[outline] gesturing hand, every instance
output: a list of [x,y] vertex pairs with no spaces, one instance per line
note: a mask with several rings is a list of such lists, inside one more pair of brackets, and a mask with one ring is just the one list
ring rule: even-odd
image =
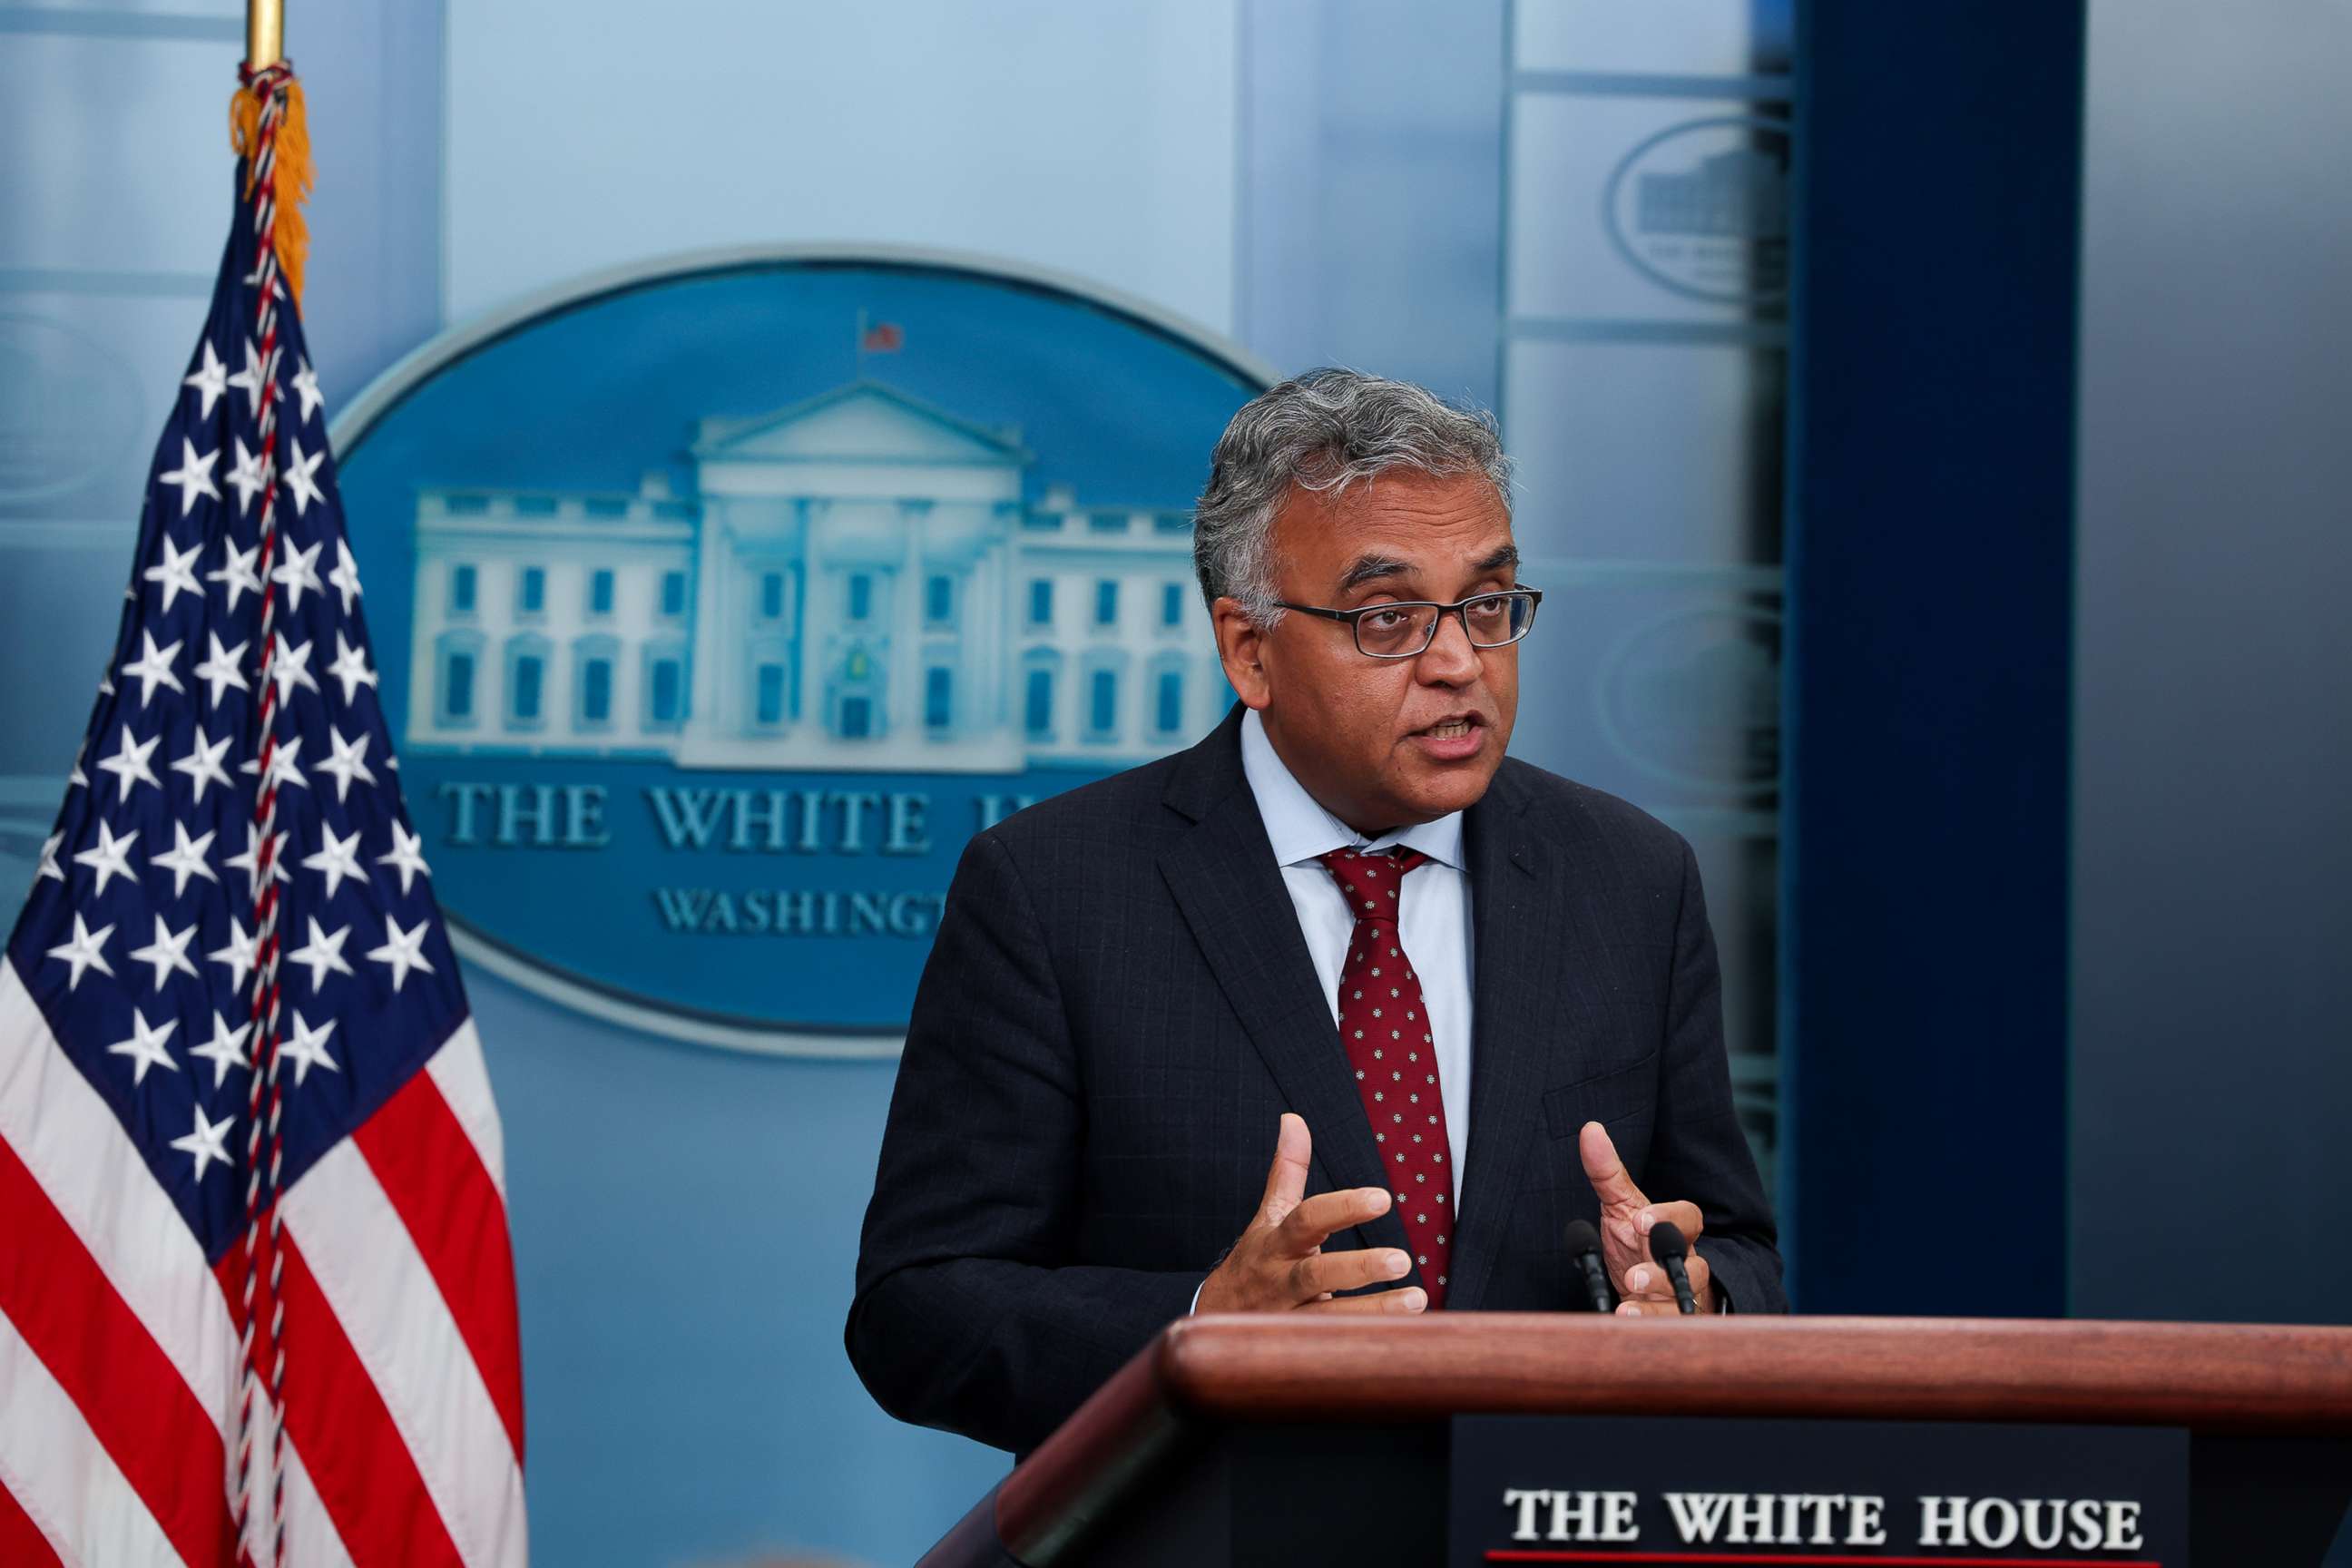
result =
[[[1679,1310],[1667,1273],[1651,1258],[1647,1237],[1657,1221],[1672,1221],[1693,1244],[1703,1231],[1703,1218],[1697,1205],[1687,1202],[1650,1203],[1625,1170],[1604,1128],[1596,1121],[1584,1124],[1580,1132],[1580,1153],[1585,1173],[1601,1204],[1601,1231],[1604,1262],[1622,1299],[1618,1312],[1623,1315],[1676,1315]],[[1701,1315],[1718,1310],[1708,1266],[1694,1247],[1686,1259],[1687,1275]]]
[[1423,1310],[1427,1296],[1418,1286],[1338,1299],[1333,1293],[1395,1280],[1410,1272],[1411,1260],[1402,1250],[1377,1248],[1323,1253],[1321,1247],[1331,1235],[1373,1220],[1387,1211],[1391,1199],[1386,1188],[1357,1188],[1303,1198],[1311,1151],[1311,1138],[1302,1117],[1285,1113],[1260,1208],[1236,1243],[1203,1284],[1194,1310],[1201,1312],[1299,1310],[1361,1313],[1410,1313]]

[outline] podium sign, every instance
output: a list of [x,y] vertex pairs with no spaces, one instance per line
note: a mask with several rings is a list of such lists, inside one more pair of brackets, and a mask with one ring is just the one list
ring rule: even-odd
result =
[[1186,1317],[1162,1331],[965,1516],[919,1565],[922,1568],[1297,1568],[1324,1563],[1773,1564],[1775,1568],[2000,1568],[2008,1564],[2182,1568],[2193,1545],[2204,1568],[2319,1568],[2352,1500],[2352,1327],[1746,1316],[1679,1323],[1590,1314],[1446,1312],[1409,1319],[1277,1314]]
[[1448,1542],[1450,1568],[1510,1563],[1769,1564],[1837,1568],[1895,1563],[2112,1563],[2131,1568],[2185,1568],[2189,1533],[2189,1434],[2173,1428],[1777,1419],[1465,1415],[1454,1420]]

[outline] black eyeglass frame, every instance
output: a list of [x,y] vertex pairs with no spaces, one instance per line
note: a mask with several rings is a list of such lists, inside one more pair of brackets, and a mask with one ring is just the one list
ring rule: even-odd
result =
[[[1511,589],[1480,594],[1449,605],[1432,601],[1387,601],[1345,610],[1275,600],[1278,607],[1347,624],[1360,656],[1382,659],[1416,658],[1429,650],[1444,618],[1450,614],[1459,618],[1471,647],[1481,649],[1512,646],[1530,633],[1544,591],[1521,584]],[[1428,637],[1421,647],[1408,652],[1376,652],[1364,648],[1358,622],[1365,616],[1387,610],[1430,608],[1439,612],[1431,619]],[[1526,625],[1515,635],[1498,642],[1480,643],[1471,629],[1465,615],[1468,606],[1489,600],[1523,598],[1529,602]]]

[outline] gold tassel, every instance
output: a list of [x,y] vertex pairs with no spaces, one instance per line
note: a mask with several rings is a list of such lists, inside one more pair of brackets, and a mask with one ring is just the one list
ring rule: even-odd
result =
[[[287,101],[274,140],[272,240],[280,270],[299,308],[301,296],[309,236],[300,207],[312,190],[314,174],[302,88],[289,74],[286,81]],[[233,97],[231,107],[232,148],[238,155],[249,157],[255,149],[263,103],[261,93],[252,87],[242,87]],[[251,195],[250,174],[246,195]]]

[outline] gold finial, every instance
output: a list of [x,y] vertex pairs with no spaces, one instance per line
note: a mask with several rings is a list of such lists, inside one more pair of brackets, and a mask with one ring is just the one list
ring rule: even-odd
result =
[[284,0],[247,0],[247,49],[246,64],[250,70],[258,71],[283,60]]

